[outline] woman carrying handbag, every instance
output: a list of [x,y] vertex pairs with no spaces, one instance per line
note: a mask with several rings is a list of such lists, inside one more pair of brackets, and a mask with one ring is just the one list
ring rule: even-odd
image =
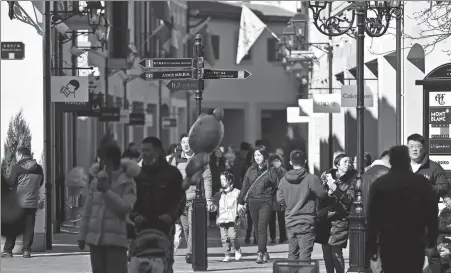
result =
[[248,169],[244,177],[242,189],[238,200],[239,204],[239,209],[242,213],[246,209],[245,204],[249,207],[250,213],[253,221],[254,229],[257,232],[258,250],[256,262],[260,264],[265,263],[270,259],[267,250],[267,233],[268,225],[272,211],[273,196],[277,188],[278,180],[277,171],[268,163],[269,155],[268,151],[265,146],[261,145],[256,147],[253,153],[253,163]]

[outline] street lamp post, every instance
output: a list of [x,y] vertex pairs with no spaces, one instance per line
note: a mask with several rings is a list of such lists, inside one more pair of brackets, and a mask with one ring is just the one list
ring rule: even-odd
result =
[[[365,33],[371,37],[382,37],[387,31],[393,14],[400,14],[400,8],[399,1],[356,1],[351,3],[351,16],[349,17],[338,14],[333,16],[325,17],[320,17],[320,13],[329,5],[331,9],[332,2],[328,1],[309,1],[309,7],[313,13],[313,22],[320,33],[329,36],[339,36],[346,34],[351,36],[355,35],[357,47],[356,53],[357,65],[357,124],[358,128],[357,133],[357,150],[358,172],[356,186],[355,199],[349,217],[350,260],[348,272],[371,272],[365,251],[365,217],[363,213],[363,207],[361,185],[361,178],[364,172],[364,112],[365,108],[364,103],[364,43]],[[354,21],[356,21],[356,30],[354,27]],[[371,13],[375,17],[370,17]]]
[[[208,267],[207,254],[207,206],[203,186],[202,179],[198,179],[196,186],[196,194],[192,206],[192,230],[190,230],[193,241],[192,239],[193,256],[192,267],[194,271],[206,271]],[[202,97],[204,89],[203,71],[204,65],[204,50],[203,39],[201,35],[197,34],[194,39],[193,52],[193,78],[198,80],[198,90],[195,91],[196,110],[199,117],[202,113]]]

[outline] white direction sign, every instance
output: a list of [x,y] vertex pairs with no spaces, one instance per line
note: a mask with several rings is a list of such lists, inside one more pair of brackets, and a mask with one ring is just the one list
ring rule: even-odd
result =
[[[355,85],[343,85],[341,89],[341,107],[357,107],[357,86]],[[364,106],[367,107],[373,107],[374,105],[374,97],[373,93],[369,87],[368,86],[364,86]]]
[[124,124],[128,124],[130,121],[130,110],[121,109],[120,112],[119,122],[118,123]]
[[51,76],[51,102],[89,102],[89,82],[88,77],[66,76]]
[[341,109],[341,98],[340,94],[335,93],[333,94],[314,94],[312,95],[313,103],[313,113],[340,113]]

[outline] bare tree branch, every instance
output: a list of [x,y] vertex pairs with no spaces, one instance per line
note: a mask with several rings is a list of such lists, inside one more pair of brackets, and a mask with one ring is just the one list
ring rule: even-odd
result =
[[[414,31],[419,34],[409,34],[410,29],[404,29],[403,34],[403,39],[411,40],[413,44],[418,41],[423,47],[425,51],[425,55],[427,55],[434,51],[437,45],[442,42],[446,42],[451,36],[451,2],[447,1],[431,1],[429,7],[413,13],[411,16],[404,14],[405,17],[415,21],[417,26]],[[369,50],[372,54],[379,55],[384,55],[394,51],[392,50],[385,52],[374,52],[370,46]],[[396,29],[392,25],[386,35],[391,35],[396,36]],[[444,52],[451,58],[451,47],[448,49],[441,50]],[[404,2],[407,4],[415,4],[415,2]],[[410,48],[412,46],[410,45],[402,49]]]

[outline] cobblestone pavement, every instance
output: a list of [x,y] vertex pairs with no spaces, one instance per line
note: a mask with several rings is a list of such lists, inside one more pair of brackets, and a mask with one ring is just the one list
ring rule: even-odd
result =
[[[26,273],[30,272],[39,273],[91,273],[89,254],[85,251],[81,252],[76,245],[77,235],[60,234],[54,236],[53,249],[44,253],[33,253],[33,258],[29,259],[22,258],[21,255],[17,255],[12,259],[2,259],[0,268],[2,273]],[[242,261],[235,261],[228,263],[220,262],[223,258],[222,250],[220,246],[219,231],[215,229],[209,229],[208,234],[208,262],[208,271],[213,271],[219,273],[241,272],[246,273],[265,273],[272,272],[272,263],[260,265],[255,263],[255,258],[257,249],[256,245],[245,245],[242,247],[243,257]],[[175,257],[174,273],[184,273],[193,272],[191,265],[185,263],[184,256],[186,251],[183,244]],[[268,251],[272,259],[287,258],[287,252],[288,248],[287,244],[268,245]],[[315,246],[312,258],[320,260],[320,265],[321,273],[325,272],[320,244]],[[348,254],[345,250],[345,256],[347,259]]]

